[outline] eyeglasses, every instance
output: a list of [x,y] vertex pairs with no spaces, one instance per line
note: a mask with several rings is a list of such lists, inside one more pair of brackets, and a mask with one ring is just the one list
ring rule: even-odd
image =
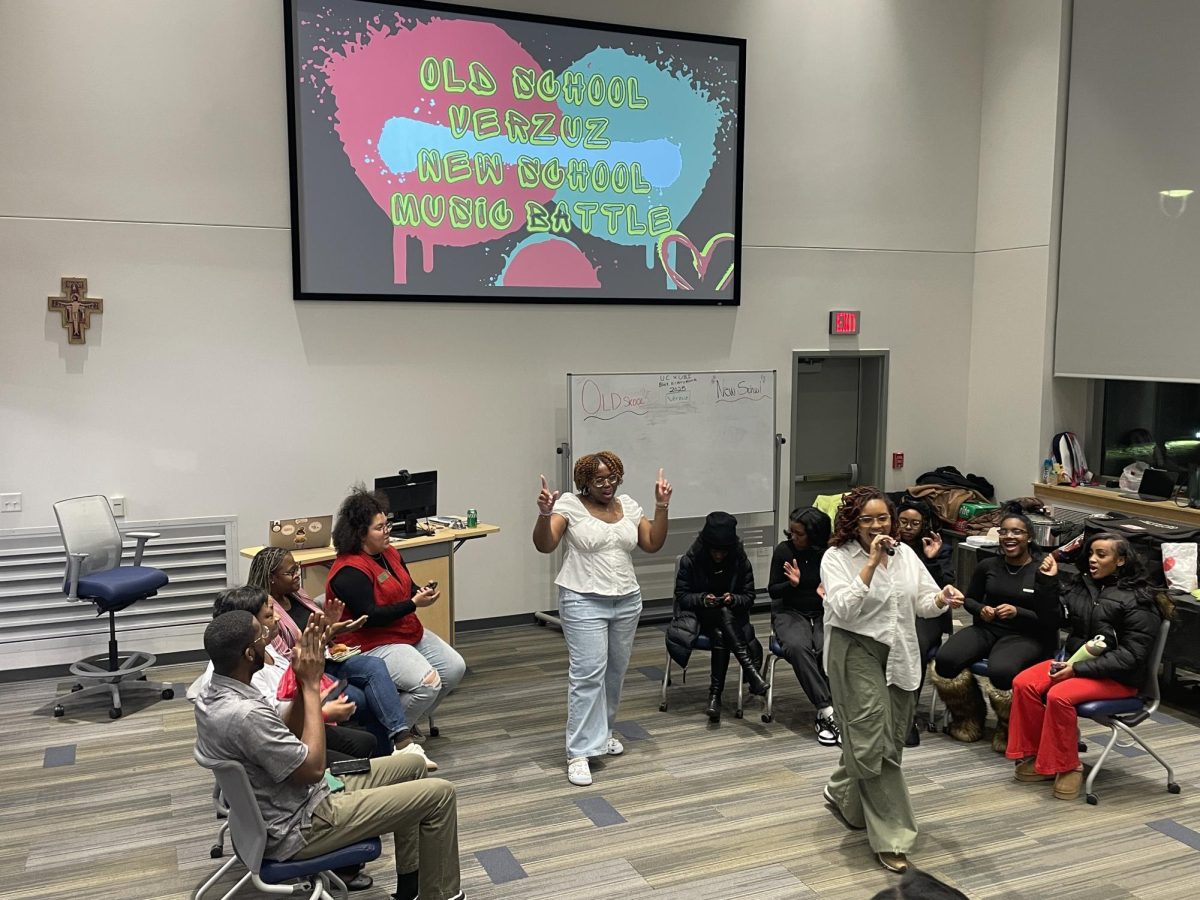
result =
[[1023,529],[998,529],[998,535],[1002,537],[1015,537],[1026,536],[1030,533]]
[[287,569],[277,573],[285,577],[291,578],[301,571],[301,567],[298,563]]
[[256,645],[261,641],[265,645],[270,639],[270,630],[267,626],[259,624],[261,631],[259,637],[255,639],[251,646]]
[[613,475],[605,477],[599,477],[595,478],[590,482],[591,486],[596,487],[617,486],[620,482],[619,476]]
[[902,518],[898,519],[898,528],[905,530],[919,530],[923,524],[923,520],[919,519],[913,520]]
[[891,518],[890,514],[884,514],[876,516],[860,516],[857,521],[860,526],[868,526],[875,524],[885,525],[891,522]]

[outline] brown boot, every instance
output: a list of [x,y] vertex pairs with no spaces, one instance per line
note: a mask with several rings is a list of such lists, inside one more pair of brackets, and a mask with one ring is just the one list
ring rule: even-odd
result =
[[1081,766],[1075,770],[1058,773],[1055,778],[1054,787],[1054,797],[1062,800],[1073,800],[1078,798],[1083,780],[1083,770]]
[[950,722],[945,731],[954,739],[963,742],[977,742],[983,735],[983,725],[986,714],[986,708],[981,690],[975,677],[969,669],[964,669],[953,678],[942,678],[931,665],[930,679],[946,707],[950,717]]
[[1007,750],[1008,727],[1012,701],[1012,690],[998,690],[989,682],[987,688],[987,695],[997,719],[997,724],[992,740],[992,751],[1003,754]]

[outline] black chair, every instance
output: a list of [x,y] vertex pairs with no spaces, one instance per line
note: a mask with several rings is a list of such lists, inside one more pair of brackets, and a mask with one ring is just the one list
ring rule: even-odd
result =
[[[67,562],[63,590],[70,602],[88,601],[95,605],[98,615],[109,614],[109,640],[107,653],[90,656],[71,665],[69,670],[78,680],[71,690],[77,697],[106,691],[111,693],[112,703],[109,714],[114,720],[122,715],[120,682],[136,680],[161,693],[163,700],[175,696],[170,684],[146,681],[146,672],[156,661],[155,656],[143,651],[119,652],[116,635],[115,614],[138,601],[153,596],[168,583],[168,576],[159,569],[141,565],[145,544],[159,534],[147,532],[132,532],[127,535],[137,541],[132,565],[122,566],[123,540],[106,496],[93,495],[58,501],[53,506],[67,555]],[[59,702],[52,711],[55,717],[63,717],[66,708]],[[84,682],[97,682],[86,687]]]

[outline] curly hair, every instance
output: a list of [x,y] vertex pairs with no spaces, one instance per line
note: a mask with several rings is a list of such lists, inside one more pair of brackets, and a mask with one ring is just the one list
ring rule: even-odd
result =
[[594,478],[597,468],[602,464],[606,466],[612,474],[618,478],[618,484],[623,481],[624,473],[624,467],[620,457],[611,451],[603,450],[598,452],[584,455],[576,461],[573,472],[573,479],[578,492],[583,494]]
[[351,492],[340,505],[332,534],[332,541],[338,555],[358,554],[362,549],[362,544],[375,517],[381,513],[386,515],[389,511],[389,505],[386,496],[379,492],[369,492],[361,482],[352,486]]
[[[813,506],[794,508],[789,515],[788,523],[799,523],[804,527],[810,547],[823,550],[828,546],[831,533],[831,523],[828,515]],[[790,532],[785,532],[784,537],[790,540]]]
[[829,542],[831,546],[837,547],[858,539],[858,520],[867,503],[873,500],[882,500],[886,505],[891,521],[889,533],[891,537],[896,538],[897,524],[895,509],[891,501],[881,490],[873,486],[858,486],[843,494],[842,503],[837,512],[833,535]]
[[259,551],[252,560],[249,572],[247,584],[270,593],[271,584],[273,573],[290,551],[284,548],[274,547],[266,547]]

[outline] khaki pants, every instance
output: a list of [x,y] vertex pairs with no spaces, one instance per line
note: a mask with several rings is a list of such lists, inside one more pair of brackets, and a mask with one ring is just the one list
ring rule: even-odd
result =
[[829,638],[828,671],[835,711],[841,729],[843,757],[828,783],[829,790],[850,825],[866,827],[870,846],[876,852],[908,853],[914,847],[918,831],[901,767],[904,740],[914,713],[917,693],[886,685],[885,670],[889,648],[878,641],[833,627]]
[[295,855],[297,859],[309,858],[333,851],[354,842],[392,832],[394,836],[397,873],[407,873],[419,869],[419,900],[445,900],[456,895],[460,888],[456,801],[455,789],[447,780],[426,778],[425,760],[413,754],[372,759],[370,773],[345,776],[346,790],[331,795],[315,809],[309,826],[305,831],[306,846]]

